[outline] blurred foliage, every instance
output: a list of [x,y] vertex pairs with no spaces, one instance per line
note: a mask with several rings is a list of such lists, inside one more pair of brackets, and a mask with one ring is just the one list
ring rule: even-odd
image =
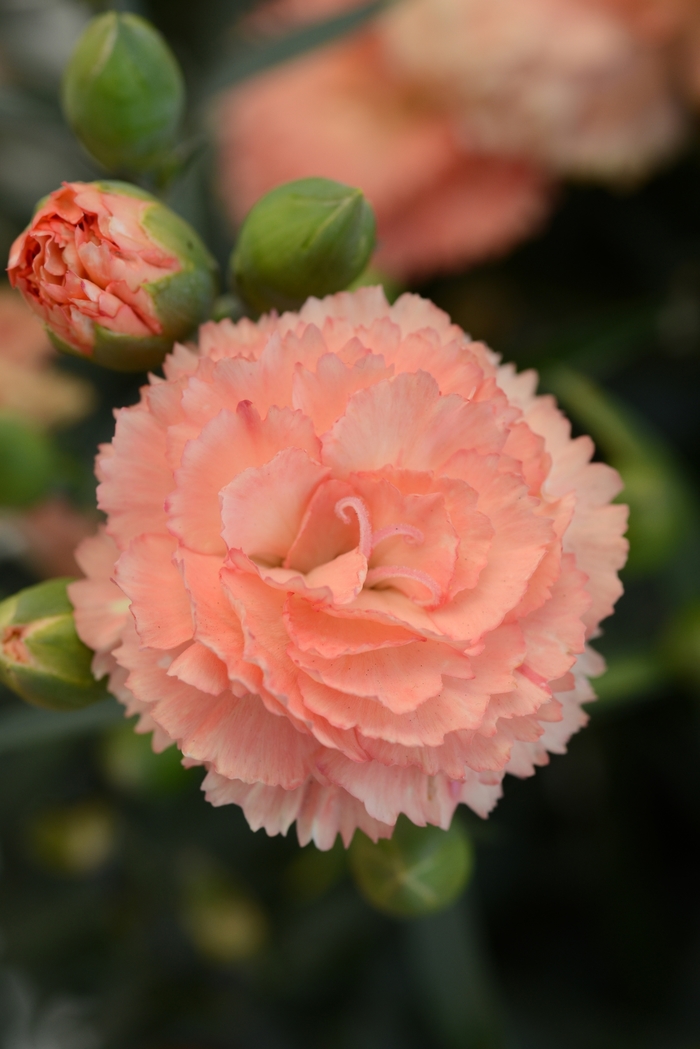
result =
[[362,833],[355,834],[350,851],[351,868],[359,889],[368,900],[380,910],[399,918],[414,918],[442,910],[455,901],[463,891],[469,880],[473,865],[472,849],[458,819],[454,820],[448,832],[432,826],[418,828],[402,815],[391,838],[374,843]]
[[54,457],[50,439],[34,424],[12,413],[0,409],[0,506],[22,507],[35,503],[48,493],[53,473]]
[[[506,259],[420,288],[451,314],[456,322],[519,366],[540,368],[543,389],[559,395],[578,432],[591,432],[600,453],[622,472],[631,509],[632,556],[618,610],[595,643],[609,661],[588,728],[531,780],[508,779],[504,798],[488,822],[462,814],[476,858],[469,890],[443,912],[400,922],[367,904],[353,884],[348,856],[340,846],[328,853],[251,832],[238,809],[207,806],[198,789],[202,771],[182,769],[175,749],[154,756],[111,699],[68,715],[28,708],[4,691],[0,700],[0,1048],[45,1049],[326,1049],[479,1049],[696,1049],[700,1042],[700,913],[695,839],[700,831],[700,535],[697,506],[700,441],[700,151],[696,146],[648,184],[616,193],[587,186],[569,186],[547,231]],[[63,123],[58,98],[61,71],[89,15],[112,8],[152,17],[182,63],[192,104],[167,202],[193,224],[225,266],[235,239],[212,193],[212,159],[197,125],[211,91],[353,28],[375,5],[273,41],[251,41],[236,28],[252,0],[130,0],[113,4],[72,0],[0,0],[0,250],[5,251],[27,221],[37,199],[66,179],[94,179],[100,173]],[[143,377],[103,373],[76,359],[60,366],[95,383],[99,402],[91,416],[54,438],[53,484],[85,506],[95,500],[91,469],[96,444],[112,437],[114,407],[134,402]],[[37,581],[0,541],[0,598]],[[217,303],[219,315],[237,316],[239,305],[231,297]]]

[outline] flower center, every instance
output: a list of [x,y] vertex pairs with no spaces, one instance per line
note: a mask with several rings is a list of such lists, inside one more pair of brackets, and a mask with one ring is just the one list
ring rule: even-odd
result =
[[[425,540],[424,532],[408,523],[401,522],[386,526],[373,533],[368,508],[362,499],[356,496],[349,496],[338,501],[335,506],[335,514],[346,524],[350,523],[350,510],[357,516],[359,531],[358,550],[368,560],[378,545],[387,539],[401,536],[409,545],[421,545]],[[429,592],[430,596],[425,599],[414,599],[416,604],[423,606],[431,606],[439,603],[442,593],[439,584],[431,575],[418,569],[404,565],[381,565],[369,569],[365,581],[365,586],[369,588],[378,583],[397,578],[410,579],[423,585]]]

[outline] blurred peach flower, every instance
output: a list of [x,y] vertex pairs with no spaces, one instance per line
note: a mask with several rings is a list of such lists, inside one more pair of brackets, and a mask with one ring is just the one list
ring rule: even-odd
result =
[[[317,174],[360,186],[376,208],[380,243],[376,263],[398,278],[414,278],[462,266],[509,249],[540,226],[551,205],[551,179],[570,176],[625,182],[644,175],[679,149],[689,126],[688,98],[700,101],[700,6],[696,0],[401,0],[356,34],[273,70],[228,93],[218,111],[222,195],[236,223],[262,194],[285,180]],[[280,33],[359,5],[359,0],[272,0],[255,14],[254,29]]]
[[634,17],[643,15],[639,2],[634,8],[620,0],[407,0],[393,7],[380,23],[383,43],[400,73],[438,96],[482,147],[532,157],[559,174],[601,178],[636,178],[671,153],[680,142],[685,126],[683,111],[673,90],[673,74],[664,51],[644,36]]
[[63,496],[53,496],[17,517],[15,524],[16,531],[21,538],[20,552],[23,558],[40,578],[48,578],[79,575],[80,571],[75,556],[75,550],[79,543],[94,532],[98,522],[98,513],[78,509]]
[[138,405],[118,411],[115,438],[98,456],[99,504],[108,516],[106,529],[83,543],[76,554],[87,577],[70,586],[79,634],[94,651],[95,675],[110,674],[110,687],[161,749],[174,741],[190,764],[207,768],[204,788],[212,804],[239,803],[252,827],[283,834],[296,819],[299,840],[328,850],[339,832],[347,845],[358,826],[374,839],[389,836],[402,811],[416,824],[447,827],[460,801],[485,816],[499,798],[504,774],[530,775],[586,721],[581,705],[594,697],[587,678],[602,670],[601,659],[585,645],[622,591],[616,574],[626,558],[626,507],[608,504],[622,487],[616,471],[592,461],[590,438],[570,439],[570,427],[551,397],[536,397],[534,372],[518,375],[425,299],[405,294],[390,308],[378,287],[306,302],[300,313],[202,326],[198,354],[179,346],[165,363],[165,381],[152,377]]
[[[0,286],[0,410],[9,411],[42,426],[68,425],[87,415],[94,405],[94,393],[91,384],[51,366],[57,355],[49,341],[41,323],[16,292]],[[75,546],[95,529],[96,515],[77,509],[66,498],[56,495],[24,512],[5,510],[0,515],[0,556],[20,557],[40,578],[79,574],[74,555]]]
[[41,323],[17,294],[8,288],[0,287],[0,408],[15,412],[41,425],[68,424],[78,420],[91,410],[94,398],[92,387],[86,382],[50,366],[57,356],[48,339]]
[[235,222],[239,222],[259,197],[283,181],[319,175],[361,187],[376,211],[378,234],[377,266],[399,279],[419,278],[436,271],[453,269],[505,251],[538,228],[548,214],[552,199],[550,181],[541,168],[521,158],[497,156],[490,148],[475,147],[451,116],[388,66],[377,31],[369,30],[280,67],[229,93],[220,105],[217,122],[220,150],[222,195]]
[[61,189],[53,192],[36,212],[29,227],[17,238],[11,250],[8,268],[9,279],[62,343],[81,355],[92,356],[96,328],[138,339],[159,334],[163,328],[147,285],[180,270],[181,262],[152,240],[141,221],[154,202],[130,192],[111,192],[96,183],[66,183]]

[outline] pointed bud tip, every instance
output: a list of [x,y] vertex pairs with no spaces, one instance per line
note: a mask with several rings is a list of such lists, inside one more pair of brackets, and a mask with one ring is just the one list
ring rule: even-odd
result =
[[375,219],[371,207],[360,190],[328,179],[310,178],[288,183],[270,192],[256,203],[243,223],[231,263],[232,274],[236,289],[256,311],[298,309],[310,295],[319,297],[343,290],[363,271],[373,251],[375,240]]

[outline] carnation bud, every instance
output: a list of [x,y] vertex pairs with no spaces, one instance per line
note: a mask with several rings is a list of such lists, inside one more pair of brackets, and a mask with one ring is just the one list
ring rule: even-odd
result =
[[473,868],[473,855],[469,840],[456,820],[446,832],[434,826],[417,827],[401,816],[392,837],[373,844],[361,831],[354,836],[350,851],[351,868],[359,890],[374,907],[394,916],[406,918],[419,917],[443,909],[456,900],[466,886]]
[[0,410],[0,506],[24,507],[36,502],[46,494],[52,477],[53,451],[49,438],[27,420],[10,412]]
[[184,108],[185,94],[183,77],[177,61],[162,36],[149,22],[134,14],[110,11],[92,20],[80,38],[64,73],[62,95],[64,113],[75,134],[94,157],[110,171],[129,170],[142,171],[159,165],[166,151],[171,147]]
[[267,194],[256,203],[243,223],[231,263],[236,289],[255,311],[296,309],[311,295],[320,297],[346,288],[363,271],[373,250],[375,239],[375,220],[370,206],[360,190],[327,179],[309,178],[285,184]]
[[53,579],[23,590],[0,603],[0,681],[29,703],[52,710],[68,711],[80,708],[105,698],[107,694],[103,684],[96,682],[91,670],[92,653],[76,635],[72,606],[65,591],[69,579]]
[[123,182],[103,181],[92,183],[66,183],[43,200],[29,225],[12,246],[8,268],[9,279],[45,323],[56,348],[119,371],[139,371],[158,366],[175,341],[185,339],[209,315],[217,290],[216,263],[190,225],[146,191]]

